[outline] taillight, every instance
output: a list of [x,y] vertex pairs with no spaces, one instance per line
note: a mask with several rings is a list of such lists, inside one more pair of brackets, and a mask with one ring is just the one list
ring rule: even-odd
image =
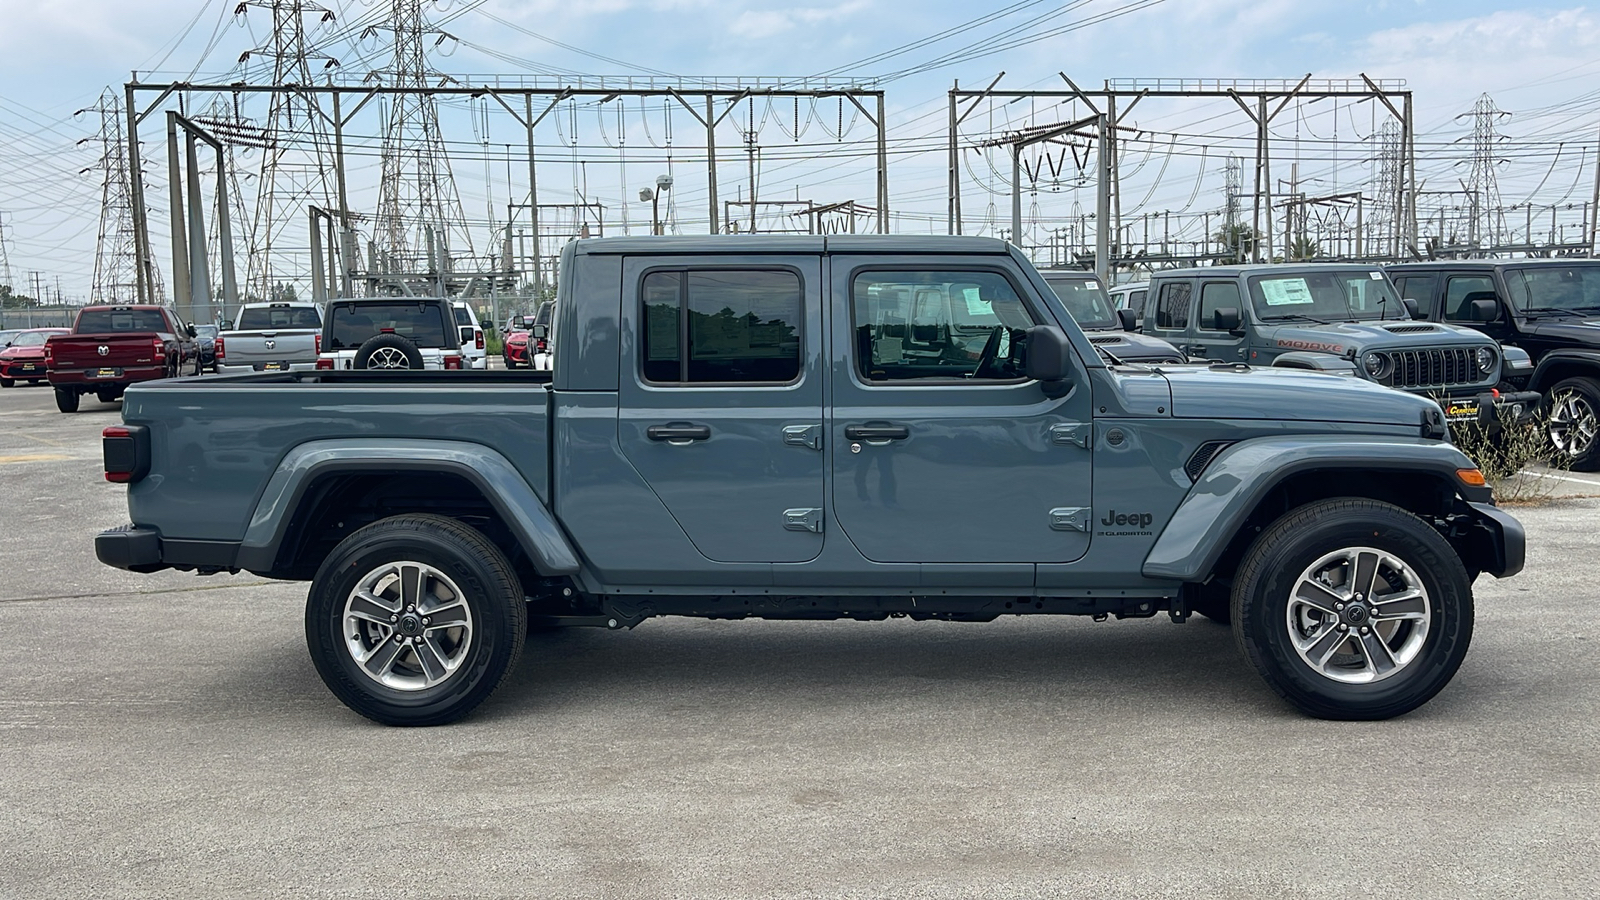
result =
[[538,339],[535,348],[536,352],[545,352],[547,348],[546,340],[542,339]]
[[153,339],[152,344],[152,361],[159,360],[165,357],[166,351],[166,346],[163,339],[158,337]]
[[102,431],[105,480],[115,483],[130,483],[140,480],[148,474],[150,463],[148,431],[144,426],[109,426]]
[[322,352],[322,335],[319,333],[314,336],[315,352],[319,354]]
[[225,343],[223,337],[219,336],[214,339],[214,355],[217,360],[225,359]]
[[485,340],[483,331],[480,329],[475,330],[475,348],[481,350],[485,348]]
[[443,368],[449,370],[458,370],[462,368],[462,358],[458,355],[447,355],[443,357]]
[[335,369],[335,360],[331,358],[319,358],[316,362],[315,368],[318,370],[331,370]]
[[53,354],[53,347],[47,342],[44,349],[44,363],[47,369],[53,368],[54,359]]

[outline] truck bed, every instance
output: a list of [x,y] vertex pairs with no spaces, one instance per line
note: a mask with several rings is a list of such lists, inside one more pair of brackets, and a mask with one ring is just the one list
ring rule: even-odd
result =
[[223,375],[139,384],[127,390],[123,412],[124,423],[149,428],[152,465],[149,477],[129,487],[129,506],[134,524],[160,522],[165,538],[235,541],[243,539],[263,488],[290,450],[310,442],[329,440],[450,440],[477,443],[492,448],[508,459],[541,497],[549,496],[549,373],[526,372],[351,371]]

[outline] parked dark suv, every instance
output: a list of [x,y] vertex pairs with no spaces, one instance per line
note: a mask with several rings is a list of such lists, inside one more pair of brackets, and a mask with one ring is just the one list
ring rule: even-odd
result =
[[1510,380],[1517,386],[1542,393],[1552,444],[1567,456],[1574,470],[1600,471],[1600,261],[1594,260],[1458,260],[1396,265],[1388,269],[1403,298],[1416,306],[1418,317],[1477,329],[1507,346],[1520,348],[1529,354],[1536,367]]

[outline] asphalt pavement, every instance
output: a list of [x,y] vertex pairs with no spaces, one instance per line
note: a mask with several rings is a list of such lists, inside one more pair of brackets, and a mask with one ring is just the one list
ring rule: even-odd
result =
[[1580,495],[1514,511],[1529,527],[1528,570],[1511,580],[1480,579],[1474,644],[1455,682],[1421,710],[1389,723],[1330,723],[1303,718],[1278,700],[1236,653],[1228,629],[1208,623],[1015,618],[989,624],[648,621],[630,633],[576,630],[533,638],[515,676],[466,722],[437,729],[385,729],[348,712],[321,685],[303,647],[304,586],[241,576],[133,575],[97,564],[94,532],[126,521],[122,489],[101,480],[97,434],[119,416],[89,397],[78,415],[57,414],[47,388],[0,389],[0,685],[0,898],[223,897],[923,898],[958,897],[1584,898],[1600,895],[1600,629],[1595,578],[1600,500]]

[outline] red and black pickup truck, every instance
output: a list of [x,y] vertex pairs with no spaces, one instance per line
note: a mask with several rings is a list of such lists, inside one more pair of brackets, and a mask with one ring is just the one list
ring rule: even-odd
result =
[[64,412],[76,412],[82,394],[94,393],[103,404],[116,401],[130,384],[200,372],[200,357],[193,326],[182,323],[172,311],[164,307],[145,305],[86,306],[79,312],[70,333],[54,336],[47,341],[45,354],[49,381],[54,387],[58,409]]

